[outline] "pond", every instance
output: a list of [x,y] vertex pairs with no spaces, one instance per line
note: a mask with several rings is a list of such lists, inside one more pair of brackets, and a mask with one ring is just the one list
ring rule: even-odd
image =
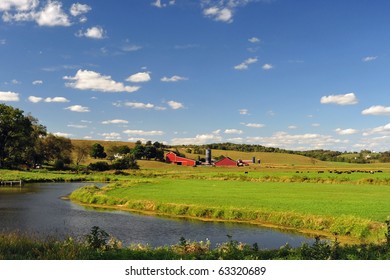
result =
[[312,243],[313,239],[299,234],[288,232],[283,232],[263,227],[231,223],[204,222],[184,219],[172,219],[164,217],[151,216],[119,211],[115,211],[87,208],[76,204],[61,198],[87,183],[44,183],[24,185],[22,189],[16,188],[10,191],[0,190],[0,232],[13,232],[30,233],[39,237],[45,237],[49,236],[62,238],[68,236],[83,236],[89,233],[93,226],[98,226],[127,245],[134,243],[148,244],[152,246],[170,245],[178,243],[181,237],[194,241],[203,241],[210,240],[213,245],[228,241],[228,236],[232,236],[232,239],[249,244],[258,243],[259,247],[271,249],[279,247],[287,243],[292,246],[300,246],[303,242]]

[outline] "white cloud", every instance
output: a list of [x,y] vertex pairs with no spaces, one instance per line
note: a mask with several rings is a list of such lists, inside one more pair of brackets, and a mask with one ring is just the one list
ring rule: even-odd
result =
[[1,0],[0,3],[0,11],[8,11],[14,9],[18,10],[19,11],[24,11],[33,9],[38,6],[39,0]]
[[7,41],[5,40],[7,39],[0,39],[0,45],[5,45]]
[[122,139],[120,134],[115,132],[110,132],[112,133],[105,133],[99,134],[104,137],[105,137],[106,140],[120,140]]
[[249,110],[247,109],[240,109],[239,112],[240,115],[248,115],[249,114]]
[[242,134],[243,132],[242,130],[234,129],[227,129],[223,132],[226,134]]
[[153,131],[135,130],[126,130],[122,132],[131,136],[160,136],[164,134],[164,132],[162,131]]
[[130,52],[137,51],[143,48],[141,47],[143,46],[135,45],[126,45],[121,48],[123,50],[121,51]]
[[163,3],[163,0],[155,0],[155,2],[152,2],[152,6],[154,6],[158,8],[163,8],[168,6],[169,5],[173,5],[177,2],[175,0],[171,0],[167,1],[168,3],[169,4]]
[[148,103],[132,102],[128,102],[124,103],[125,106],[135,109],[154,109],[156,106],[154,104]]
[[253,43],[259,43],[262,41],[260,39],[256,37],[253,37],[247,40],[250,42]]
[[43,81],[41,80],[36,80],[31,83],[34,85],[42,85],[43,83]]
[[51,1],[49,0],[47,4],[42,11],[38,12],[37,16],[36,21],[40,26],[70,26],[71,24],[69,20],[68,15],[63,12],[62,7],[62,3],[58,1]]
[[103,121],[102,124],[128,124],[128,121],[127,120],[115,119],[113,120],[111,120]]
[[52,134],[59,137],[63,137],[68,138],[72,136],[72,134],[60,132],[56,132]]
[[358,101],[354,93],[349,93],[347,94],[339,95],[335,95],[323,96],[320,101],[323,104],[329,104],[331,103],[339,105],[353,105],[358,103]]
[[295,125],[292,125],[288,126],[288,129],[295,129],[299,128]]
[[252,128],[262,128],[266,126],[264,124],[256,123],[242,123],[244,126]]
[[[229,23],[233,23],[233,17],[238,7],[242,7],[252,2],[258,2],[261,0],[201,0],[201,5],[203,9],[203,15],[212,19],[218,21]],[[265,0],[265,2],[269,0]]]
[[184,105],[182,103],[174,101],[168,101],[167,103],[171,108],[175,110],[182,109],[184,108]]
[[350,128],[348,129],[344,129],[338,128],[334,131],[340,135],[351,135],[359,133],[359,131],[355,129]]
[[171,140],[171,144],[174,145],[192,145],[190,144],[200,145],[208,143],[222,142],[222,138],[220,135],[213,133],[211,134],[201,134],[197,135],[193,138],[175,138]]
[[75,105],[65,108],[67,110],[71,110],[69,111],[83,113],[90,112],[89,108],[88,107],[84,107],[80,105]]
[[134,74],[128,77],[126,80],[127,81],[135,83],[149,82],[151,79],[150,72],[140,72],[135,74]]
[[364,62],[368,62],[376,60],[378,57],[376,56],[366,56],[368,57],[363,57],[362,60]]
[[70,102],[69,100],[64,97],[56,97],[52,98],[48,97],[49,98],[45,98],[44,102],[49,103],[65,103]]
[[252,64],[256,63],[258,60],[258,58],[256,57],[254,58],[249,58],[244,61],[244,62],[240,64],[235,66],[234,69],[239,70],[244,70],[248,69],[249,65]]
[[390,115],[390,107],[380,106],[382,105],[379,105],[375,106],[371,106],[371,107],[364,110],[362,112],[363,115]]
[[87,128],[87,127],[88,126],[84,125],[70,124],[66,126],[68,127],[80,129]]
[[9,92],[4,92],[0,91],[0,101],[11,102],[9,101],[15,102],[19,101],[19,95],[18,93],[7,91]]
[[363,136],[367,136],[375,134],[386,134],[390,133],[390,123],[388,123],[388,124],[374,128],[367,130],[363,133]]
[[76,17],[77,16],[87,13],[92,9],[89,5],[85,4],[76,3],[72,4],[70,11],[71,15]]
[[340,145],[344,146],[350,142],[347,140],[340,140],[328,135],[316,134],[306,133],[308,134],[289,134],[286,132],[278,132],[269,137],[247,137],[245,142],[252,144],[259,144],[270,147],[277,147],[286,149],[299,150],[326,149],[333,149],[336,145]]
[[175,75],[171,77],[165,77],[161,78],[161,81],[164,82],[177,82],[181,81],[188,80],[188,78]]
[[275,67],[271,64],[264,64],[262,67],[263,70],[270,70],[274,68]]
[[70,101],[63,97],[55,97],[53,98],[49,97],[44,99],[40,97],[33,96],[29,96],[28,100],[33,103],[37,103],[43,101],[47,103],[65,103],[70,102]]
[[102,27],[98,26],[94,26],[94,27],[89,28],[85,31],[80,30],[77,34],[76,32],[76,36],[80,37],[84,37],[94,39],[103,39],[106,37],[106,33]]
[[212,6],[214,7],[210,7],[203,10],[203,14],[208,17],[211,18],[216,21],[220,21],[224,22],[229,23],[233,22],[233,10],[227,7],[222,7]]
[[104,92],[127,92],[131,93],[137,91],[141,87],[130,86],[126,86],[122,83],[112,80],[111,76],[104,76],[101,74],[93,71],[83,70],[79,69],[74,77],[66,76],[62,79],[72,81],[65,84],[68,88],[69,87],[81,90],[88,90]]
[[34,96],[30,96],[29,95],[28,100],[33,103],[38,103],[42,101],[43,99],[44,98]]

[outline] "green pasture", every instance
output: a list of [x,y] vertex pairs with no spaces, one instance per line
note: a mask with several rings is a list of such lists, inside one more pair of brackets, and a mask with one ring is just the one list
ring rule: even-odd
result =
[[76,191],[71,195],[71,199],[84,203],[105,206],[118,206],[122,209],[149,211],[159,214],[216,220],[238,221],[252,223],[266,224],[305,231],[318,231],[330,235],[335,233],[347,237],[379,241],[385,239],[385,221],[390,215],[390,186],[359,184],[341,184],[245,181],[224,179],[201,179],[144,178],[126,182],[112,183],[102,189],[94,187],[87,187]]

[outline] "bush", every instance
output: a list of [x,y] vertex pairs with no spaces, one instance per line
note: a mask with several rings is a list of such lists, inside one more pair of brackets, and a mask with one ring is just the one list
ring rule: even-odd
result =
[[112,165],[112,168],[116,170],[133,169],[139,169],[139,165],[138,165],[134,156],[129,154],[123,157],[123,158],[115,160]]
[[108,163],[106,162],[101,161],[99,162],[89,164],[88,168],[93,171],[106,171],[110,169],[110,167]]

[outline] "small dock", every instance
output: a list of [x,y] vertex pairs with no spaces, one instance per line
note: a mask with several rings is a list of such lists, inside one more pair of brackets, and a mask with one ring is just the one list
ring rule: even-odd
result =
[[8,186],[15,187],[22,187],[23,183],[23,181],[21,180],[18,181],[0,181],[0,187],[1,187],[5,186],[4,187]]

